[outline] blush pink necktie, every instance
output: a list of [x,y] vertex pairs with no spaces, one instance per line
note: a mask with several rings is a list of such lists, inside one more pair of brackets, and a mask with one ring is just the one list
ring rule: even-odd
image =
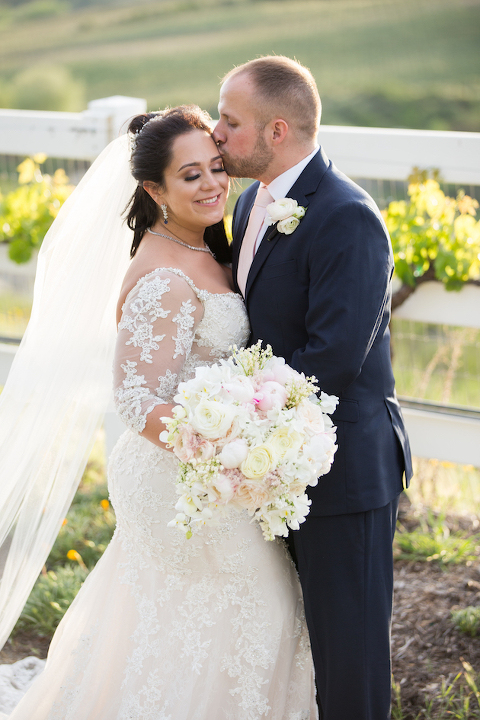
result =
[[266,206],[274,201],[265,185],[260,185],[258,189],[256,198],[250,215],[240,251],[237,273],[237,283],[244,297],[248,274],[255,254],[255,246],[257,238],[266,216]]

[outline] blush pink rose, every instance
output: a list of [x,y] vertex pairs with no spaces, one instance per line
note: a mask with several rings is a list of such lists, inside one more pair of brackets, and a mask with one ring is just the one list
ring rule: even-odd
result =
[[253,480],[246,480],[240,484],[235,493],[235,500],[239,506],[253,512],[264,505],[268,501],[270,494],[267,488],[263,484]]
[[312,434],[320,434],[324,432],[325,428],[324,416],[319,405],[307,399],[304,400],[298,405],[297,412],[299,416],[308,426],[308,431]]
[[198,443],[194,453],[195,458],[200,461],[206,461],[211,459],[215,455],[216,449],[212,443],[208,441],[203,441]]
[[185,425],[181,425],[178,430],[178,434],[173,445],[173,450],[175,454],[181,462],[188,462],[194,458],[198,443],[198,439],[195,433],[191,429],[191,428]]

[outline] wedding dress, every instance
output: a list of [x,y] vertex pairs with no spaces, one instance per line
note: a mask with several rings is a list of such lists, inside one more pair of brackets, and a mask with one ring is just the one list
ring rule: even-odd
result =
[[128,427],[115,446],[109,462],[109,494],[118,520],[114,537],[61,622],[52,641],[46,667],[14,711],[11,720],[217,720],[313,720],[317,718],[312,663],[298,578],[282,542],[266,542],[258,525],[245,514],[235,513],[215,527],[204,527],[189,540],[178,528],[166,526],[175,517],[177,457],[140,436],[148,415],[157,406],[172,402],[178,383],[192,377],[196,366],[209,365],[228,355],[231,344],[244,345],[250,333],[242,298],[234,293],[214,294],[197,288],[179,269],[157,269],[139,280],[125,300],[117,341],[114,374],[117,411]]

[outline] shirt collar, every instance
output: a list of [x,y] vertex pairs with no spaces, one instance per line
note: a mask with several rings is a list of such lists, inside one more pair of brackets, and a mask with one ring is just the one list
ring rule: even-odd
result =
[[287,197],[288,193],[304,169],[315,155],[317,154],[320,148],[318,147],[305,158],[295,165],[290,168],[280,175],[275,178],[267,187],[274,201]]

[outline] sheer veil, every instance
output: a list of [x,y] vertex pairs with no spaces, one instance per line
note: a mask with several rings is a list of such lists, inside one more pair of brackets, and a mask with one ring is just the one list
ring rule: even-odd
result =
[[136,186],[129,169],[129,137],[125,134],[114,141],[102,152],[62,208],[46,236],[39,255],[31,320],[17,353],[0,401],[0,648],[8,638],[52,546],[77,487],[111,394],[111,369],[115,339],[115,308],[122,279],[127,269],[133,234],[122,221],[121,215]]

